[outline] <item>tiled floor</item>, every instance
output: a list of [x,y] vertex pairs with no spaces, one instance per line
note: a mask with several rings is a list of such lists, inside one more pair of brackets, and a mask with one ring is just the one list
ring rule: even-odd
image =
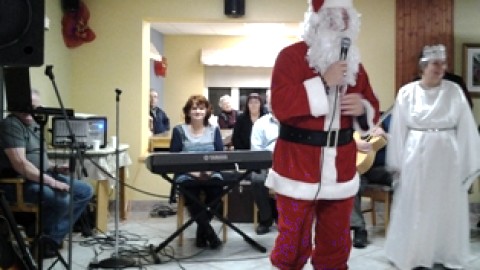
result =
[[[228,231],[228,241],[218,250],[202,250],[194,247],[194,237],[195,225],[188,228],[185,235],[186,239],[182,247],[177,246],[177,238],[165,248],[158,253],[161,262],[154,264],[150,249],[155,249],[176,229],[176,216],[171,216],[166,218],[150,217],[148,212],[131,212],[128,220],[120,223],[119,228],[117,252],[114,247],[115,233],[109,232],[107,237],[98,235],[95,237],[86,239],[77,234],[73,235],[74,242],[72,246],[72,260],[71,269],[88,269],[89,265],[106,258],[110,258],[112,254],[133,258],[137,265],[141,263],[144,267],[137,267],[128,269],[163,269],[167,270],[180,269],[211,270],[221,269],[244,270],[256,270],[271,269],[268,257],[268,253],[271,249],[276,235],[276,230],[262,236],[256,236],[252,223],[238,223],[239,228],[260,244],[267,248],[267,253],[262,253],[251,246],[239,235],[230,229]],[[388,262],[384,255],[383,246],[385,240],[383,226],[368,226],[370,245],[364,249],[352,249],[349,261],[350,270],[396,270]],[[471,244],[472,256],[468,270],[480,269],[480,231],[473,224],[478,218],[479,214],[472,214],[472,223]],[[52,266],[53,259],[44,260],[44,269],[66,269],[58,262]],[[68,246],[61,251],[64,257],[68,263]],[[215,228],[220,232],[221,226],[220,222],[214,221]],[[111,221],[108,228],[114,230],[115,222]],[[307,265],[304,269],[311,270],[311,265]],[[433,269],[439,270],[444,268],[438,266]]]

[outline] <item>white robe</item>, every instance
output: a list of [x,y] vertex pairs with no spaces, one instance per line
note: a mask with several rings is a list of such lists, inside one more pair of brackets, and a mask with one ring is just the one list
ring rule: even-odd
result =
[[443,80],[439,87],[426,90],[421,87],[418,81],[406,85],[400,89],[392,115],[387,155],[387,165],[393,170],[399,173],[393,201],[391,221],[386,238],[385,251],[389,260],[402,270],[409,270],[417,266],[432,267],[435,262],[451,268],[464,268],[469,258],[469,238],[468,189],[480,172],[480,139],[475,121],[468,104],[460,88],[452,82]]

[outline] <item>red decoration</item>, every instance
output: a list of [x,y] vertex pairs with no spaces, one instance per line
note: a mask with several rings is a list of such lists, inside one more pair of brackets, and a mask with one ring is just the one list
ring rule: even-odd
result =
[[73,11],[65,12],[62,21],[62,30],[64,41],[67,47],[72,48],[78,47],[84,43],[93,41],[96,37],[95,33],[93,32],[87,24],[90,17],[89,11],[85,4],[81,0],[77,11]]
[[167,76],[166,75],[167,64],[167,60],[166,58],[162,56],[162,57],[161,61],[154,60],[154,69],[155,75],[163,77]]

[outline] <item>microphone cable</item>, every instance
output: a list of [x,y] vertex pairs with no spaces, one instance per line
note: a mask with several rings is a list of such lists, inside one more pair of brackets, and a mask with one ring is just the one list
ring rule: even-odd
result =
[[[331,119],[326,132],[329,134],[332,130],[333,123],[335,120],[336,115],[340,108],[338,108],[338,102],[339,96],[341,91],[343,91],[342,86],[337,85],[336,88],[333,107],[333,111]],[[343,37],[341,40],[340,49],[340,53],[339,60],[345,60],[347,56],[348,50],[351,44],[351,39],[348,37]],[[313,199],[314,204],[321,190],[321,183],[320,174],[322,178],[324,176],[322,175],[324,164],[324,153],[325,147],[321,148],[320,168],[320,172],[318,185],[317,190]],[[327,140],[331,137],[327,136]],[[340,117],[339,120],[340,123]]]
[[[338,101],[339,94],[340,90],[340,86],[336,86],[336,88],[334,100],[332,117],[327,130],[327,134],[329,134],[332,130],[333,122],[335,119],[337,111]],[[325,147],[321,147],[320,167],[319,172],[320,172],[319,179],[321,174],[322,179],[323,178],[322,171],[323,173],[324,161],[324,153]],[[315,204],[318,196],[321,190],[321,179],[320,179],[319,180],[317,190],[314,197],[313,198],[313,204]],[[327,138],[329,138],[328,135]]]

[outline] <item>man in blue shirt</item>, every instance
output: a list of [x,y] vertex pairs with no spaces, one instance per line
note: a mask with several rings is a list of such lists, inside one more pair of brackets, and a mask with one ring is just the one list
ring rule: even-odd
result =
[[[372,167],[367,171],[361,175],[361,179],[359,191],[355,197],[354,207],[351,214],[350,225],[354,232],[353,245],[356,248],[365,248],[368,243],[368,234],[366,229],[366,225],[361,208],[361,195],[367,184],[375,184],[391,186],[392,182],[392,175],[387,170],[385,166],[386,154],[386,145],[376,153]],[[388,115],[384,119],[378,132],[379,134],[383,133],[383,136],[387,136],[388,128],[389,126],[390,116]],[[357,146],[361,152],[361,142],[357,141]]]
[[164,111],[160,108],[159,108],[157,104],[158,102],[158,94],[155,90],[151,89],[150,92],[150,109],[149,114],[150,116],[149,127],[153,135],[164,133],[170,130],[170,122],[168,117]]
[[[267,176],[266,170],[263,170],[259,173],[252,173],[252,186],[254,199],[259,211],[259,224],[255,232],[260,235],[265,234],[269,232],[275,218],[276,212],[275,204],[270,198],[268,189],[265,185],[266,176]],[[267,113],[258,119],[254,124],[252,128],[251,139],[251,150],[268,150],[273,152],[279,131],[279,123],[272,113]],[[266,105],[270,107],[270,89],[266,93]]]

